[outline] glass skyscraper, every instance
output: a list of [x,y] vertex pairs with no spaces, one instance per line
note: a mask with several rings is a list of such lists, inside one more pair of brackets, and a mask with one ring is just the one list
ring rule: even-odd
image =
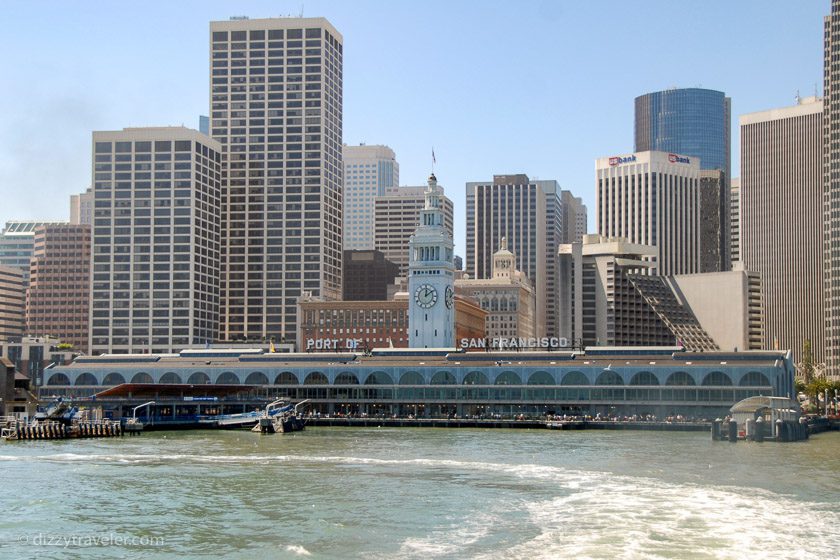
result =
[[675,89],[641,95],[635,99],[635,151],[658,151],[671,152],[700,158],[701,169],[717,169],[726,171],[727,182],[731,177],[731,152],[730,148],[731,126],[731,99],[719,91],[697,88]]

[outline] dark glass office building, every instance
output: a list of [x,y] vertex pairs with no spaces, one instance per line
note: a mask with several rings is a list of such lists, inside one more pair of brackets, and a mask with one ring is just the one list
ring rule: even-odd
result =
[[701,272],[728,270],[731,266],[729,234],[730,225],[727,209],[730,203],[731,157],[731,99],[719,91],[697,88],[675,89],[644,94],[635,99],[635,151],[662,151],[696,157],[700,159],[701,172],[724,171],[724,177],[717,176],[717,187],[706,184],[707,195],[717,202],[710,208],[717,217],[708,219],[701,226]]
[[635,98],[635,152],[651,150],[671,152],[700,158],[701,169],[716,169],[725,171],[727,179],[731,178],[731,152],[730,148],[731,126],[731,99],[722,92],[697,88],[673,89],[645,94]]

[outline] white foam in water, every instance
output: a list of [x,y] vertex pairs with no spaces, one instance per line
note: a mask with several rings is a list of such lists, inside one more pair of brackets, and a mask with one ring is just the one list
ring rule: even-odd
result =
[[285,551],[292,553],[299,556],[311,556],[311,553],[302,546],[300,545],[288,545],[285,547]]

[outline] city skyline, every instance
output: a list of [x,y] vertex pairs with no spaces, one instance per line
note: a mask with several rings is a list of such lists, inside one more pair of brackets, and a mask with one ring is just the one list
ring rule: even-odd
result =
[[[410,4],[313,2],[305,5],[305,17],[324,16],[346,37],[344,143],[386,144],[395,150],[404,184],[421,184],[432,167],[432,147],[436,156],[435,173],[454,196],[456,254],[465,250],[465,204],[460,186],[476,177],[505,173],[526,173],[533,179],[555,179],[594,209],[594,160],[606,154],[633,151],[633,103],[636,96],[674,86],[717,89],[732,98],[732,121],[742,114],[791,104],[796,93],[806,96],[821,88],[822,18],[828,12],[824,3],[754,2],[674,6],[651,1],[644,13],[616,9],[619,4],[528,3],[515,9],[504,3],[414,6]],[[9,86],[0,96],[11,117],[0,127],[0,184],[5,195],[0,222],[15,219],[67,219],[67,203],[44,206],[43,199],[67,200],[90,185],[89,154],[91,131],[132,126],[183,125],[198,129],[198,118],[209,112],[207,42],[210,22],[238,15],[257,17],[300,14],[300,5],[253,2],[238,4],[234,14],[226,3],[168,5],[166,20],[144,8],[91,3],[79,7],[39,4],[7,6],[9,19],[20,22],[2,39],[8,53],[21,53],[37,23],[52,28],[39,44],[26,49],[26,57],[7,57]],[[662,64],[650,64],[626,54],[630,38],[638,52],[661,52]],[[507,40],[494,29],[528,29],[528,41]],[[732,123],[733,176],[739,176],[738,130]],[[754,56],[758,31],[777,37]],[[763,24],[752,31],[742,24],[758,14]],[[45,163],[38,146],[50,142],[52,158]],[[632,31],[642,25],[660,32],[641,36]],[[402,23],[385,29],[376,24],[384,18]],[[156,42],[144,40],[149,29],[155,29]],[[603,40],[594,41],[591,31],[596,25]],[[604,80],[622,87],[597,87]],[[374,62],[389,72],[370,70]],[[505,87],[494,85],[504,76]]]

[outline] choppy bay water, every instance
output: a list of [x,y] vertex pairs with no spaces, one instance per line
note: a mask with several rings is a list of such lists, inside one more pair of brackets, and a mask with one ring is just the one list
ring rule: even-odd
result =
[[798,444],[759,444],[712,442],[706,433],[609,432],[595,431],[311,428],[300,434],[265,436],[244,432],[155,432],[137,438],[0,443],[1,496],[0,558],[684,558],[840,558],[840,433],[827,433]]

